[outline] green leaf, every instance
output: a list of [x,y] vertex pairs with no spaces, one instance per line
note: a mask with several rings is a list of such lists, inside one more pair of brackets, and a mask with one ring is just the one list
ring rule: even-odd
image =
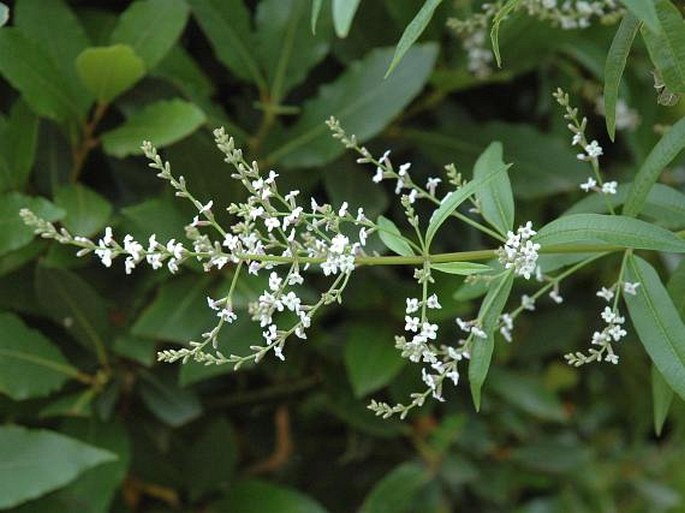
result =
[[[630,13],[626,13],[623,18],[616,32],[606,58],[604,73],[604,85],[603,96],[605,116],[607,131],[612,141],[615,137],[616,123],[616,108],[621,80],[632,45],[640,25],[640,21]],[[652,4],[648,0],[645,4]],[[645,0],[639,0],[640,4]]]
[[234,475],[239,452],[236,436],[232,427],[222,416],[209,422],[183,455],[185,460],[183,467],[187,473],[187,481],[192,502],[213,491],[227,490]]
[[185,26],[189,15],[189,9],[184,0],[138,0],[130,5],[119,17],[119,22],[111,35],[111,42],[127,45],[144,61],[147,70],[153,69],[164,57],[177,41]]
[[660,24],[654,0],[622,0],[622,2],[632,15],[631,15],[647,25],[649,29],[655,32],[659,31]]
[[158,295],[147,307],[132,327],[132,334],[137,336],[184,343],[200,335],[213,321],[215,314],[207,307],[206,298],[208,291],[209,279],[206,277],[187,276],[171,280],[160,287]]
[[27,38],[40,45],[56,66],[69,89],[69,95],[78,106],[81,115],[85,116],[92,99],[79,77],[74,66],[74,61],[79,54],[90,45],[87,35],[78,19],[72,10],[64,0],[54,0],[47,2],[40,0],[21,0],[17,5],[15,15],[15,24]]
[[406,462],[398,466],[376,483],[364,500],[358,513],[402,513],[409,512],[412,502],[431,479],[429,471],[422,465],[410,462]]
[[304,105],[302,115],[291,129],[280,132],[270,144],[272,151],[266,156],[266,161],[272,164],[278,162],[283,167],[312,167],[325,164],[345,151],[344,147],[331,137],[324,120],[335,115],[347,132],[356,134],[358,142],[363,142],[377,134],[421,91],[433,67],[437,53],[437,46],[430,44],[415,46],[407,52],[402,65],[387,80],[383,80],[383,74],[391,57],[392,49],[374,49],[362,60],[352,65],[333,83],[322,86],[318,96]]
[[193,104],[179,99],[172,100],[161,100],[147,106],[132,116],[121,126],[102,134],[103,147],[105,152],[120,158],[130,155],[142,154],[141,144],[145,140],[149,140],[158,148],[165,147],[186,137],[199,128],[206,120],[205,114]]
[[670,277],[667,287],[669,293],[680,316],[685,319],[685,259],[683,259]]
[[154,363],[156,359],[155,357],[156,341],[148,339],[125,335],[117,338],[114,342],[112,349],[116,354],[137,362],[146,367],[151,367]]
[[426,246],[429,247],[438,230],[442,225],[454,212],[460,205],[481,188],[486,186],[501,174],[501,170],[496,168],[479,178],[474,179],[458,189],[450,193],[442,199],[440,205],[433,213],[430,219],[425,238]]
[[172,380],[165,375],[161,377],[146,371],[141,373],[140,388],[140,396],[144,403],[157,418],[166,424],[173,427],[179,427],[200,416],[202,412],[202,406],[196,394],[189,390],[178,387]]
[[387,248],[401,256],[413,256],[415,253],[409,244],[401,234],[400,230],[396,226],[393,221],[380,215],[377,220],[377,224],[379,228],[378,233],[380,238]]
[[35,159],[38,124],[38,118],[23,100],[18,100],[11,106],[9,118],[4,128],[0,128],[0,153],[6,166],[4,173],[2,165],[0,165],[0,193],[9,190],[21,190],[25,188]]
[[[656,0],[656,12],[659,24],[659,29],[655,31],[646,25],[642,27],[641,32],[650,56],[666,86],[671,92],[685,93],[685,22],[678,8],[668,0]],[[639,1],[646,3],[650,3],[643,0]]]
[[660,373],[656,366],[652,363],[651,370],[651,382],[653,409],[653,415],[654,427],[656,435],[660,436],[672,402],[674,393],[672,389]]
[[317,24],[323,5],[323,0],[313,0],[312,3],[311,16],[310,21],[312,34],[316,34],[316,28]]
[[517,7],[521,0],[507,0],[505,4],[498,10],[493,19],[490,34],[490,36],[493,52],[495,56],[497,65],[500,69],[502,66],[502,61],[500,52],[499,37],[499,33],[500,25],[516,7]]
[[685,117],[671,127],[662,137],[650,153],[638,171],[623,209],[623,215],[636,217],[641,211],[651,188],[656,182],[661,172],[685,147]]
[[3,463],[0,467],[0,508],[4,509],[15,506],[66,485],[88,469],[116,459],[116,455],[60,434],[45,430],[30,430],[17,426],[1,426],[0,431],[0,459]]
[[685,241],[666,229],[657,226],[634,218],[617,215],[585,214],[574,214],[559,218],[541,228],[533,239],[544,247],[571,244],[585,244],[602,245],[680,253],[685,251]]
[[507,371],[499,369],[497,371],[493,370],[489,378],[489,387],[507,402],[527,413],[543,420],[561,422],[567,419],[566,411],[562,403],[556,395],[546,388],[541,378],[535,377],[518,372]]
[[654,268],[644,260],[633,255],[628,256],[626,268],[626,281],[641,283],[635,295],[623,294],[633,324],[645,349],[665,381],[681,398],[685,399],[685,325]]
[[370,323],[363,323],[359,322],[352,325],[346,338],[343,355],[348,377],[356,397],[362,397],[387,385],[399,372],[405,363],[394,346],[393,341],[393,331],[386,325],[378,322]]
[[101,364],[107,360],[105,348],[105,342],[108,338],[109,325],[106,306],[103,299],[96,292],[91,285],[75,274],[67,270],[39,265],[36,270],[35,284],[37,296],[46,313],[57,323],[65,327],[66,331],[85,347],[94,350]]
[[28,208],[41,217],[49,221],[55,221],[64,217],[65,212],[42,197],[30,197],[15,192],[0,194],[0,255],[22,248],[31,242],[34,237],[33,230],[25,225],[18,212],[23,208]]
[[109,103],[118,96],[132,87],[145,73],[145,66],[143,61],[134,51],[131,47],[120,44],[104,47],[94,47],[86,49],[76,58],[75,64],[81,80],[100,103]]
[[0,74],[15,88],[20,91],[24,99],[36,113],[57,121],[76,120],[80,119],[82,113],[79,104],[71,95],[71,91],[63,75],[49,56],[38,44],[27,37],[16,28],[3,28],[0,32]]
[[476,190],[475,195],[480,204],[480,209],[484,218],[503,235],[513,229],[514,219],[514,202],[512,190],[507,171],[510,166],[504,163],[502,144],[494,141],[481,155],[475,163],[473,175],[474,179],[484,179],[489,173],[496,171],[498,175]]
[[[669,229],[678,229],[685,226],[685,194],[669,186],[656,182],[649,191],[642,210],[642,214],[654,222]],[[596,194],[588,195],[576,203],[563,214],[567,215],[581,213],[608,213],[607,200],[615,208],[624,204],[632,186],[632,182],[628,182],[617,187],[617,194],[608,196]]]
[[251,21],[249,12],[242,0],[189,0],[193,14],[210,42],[218,59],[237,77],[254,82],[263,92],[268,89],[263,75],[255,58],[256,39],[250,28]]
[[310,0],[266,0],[259,3],[256,14],[257,36],[256,52],[269,85],[270,101],[276,107],[290,90],[305,79],[309,71],[327,55],[329,50],[329,41],[331,33],[329,24],[323,24],[316,37],[303,27],[307,24],[307,7]]
[[343,38],[347,37],[353,20],[360,4],[361,0],[333,0],[333,20],[336,33],[338,37]]
[[437,8],[443,0],[425,0],[424,4],[416,15],[406,27],[396,47],[393,58],[386,72],[385,77],[387,78],[403,57],[424,31],[432,18],[436,8]]
[[9,313],[0,313],[0,392],[9,396],[15,400],[21,400],[37,397],[44,397],[57,390],[69,379],[78,376],[78,371],[67,362],[57,347],[53,344],[38,331],[28,328],[17,315]]
[[264,513],[268,512],[289,513],[328,513],[325,509],[313,499],[295,490],[271,483],[253,479],[243,481],[233,486],[227,498],[217,502],[211,511],[216,513],[228,511],[233,511],[243,513]]
[[73,184],[57,190],[54,199],[57,206],[64,209],[67,213],[61,223],[74,234],[82,236],[90,236],[104,228],[112,212],[112,206],[107,200],[94,191],[80,184]]
[[492,271],[494,269],[487,265],[469,262],[450,262],[448,263],[432,263],[430,268],[444,273],[465,276]]
[[480,411],[481,397],[481,390],[488,373],[494,349],[494,332],[500,316],[510,294],[515,275],[511,272],[506,272],[491,282],[486,295],[480,308],[478,316],[482,329],[487,335],[486,340],[473,336],[473,344],[469,363],[468,372],[471,393],[476,411]]

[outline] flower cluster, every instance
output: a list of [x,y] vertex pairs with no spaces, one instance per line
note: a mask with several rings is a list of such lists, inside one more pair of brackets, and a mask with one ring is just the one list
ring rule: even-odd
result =
[[555,25],[567,30],[572,29],[583,29],[591,26],[594,17],[605,23],[613,22],[622,11],[617,0],[523,0],[520,4],[520,8],[525,10],[529,16],[533,16],[539,19],[548,21]]
[[613,301],[612,306],[605,306],[600,315],[605,325],[603,329],[595,331],[591,338],[591,344],[597,347],[591,347],[588,351],[587,355],[581,352],[569,353],[564,356],[565,360],[571,365],[578,367],[588,363],[605,361],[614,364],[618,364],[619,358],[611,343],[616,343],[626,336],[627,332],[624,327],[625,319],[618,311],[618,301],[621,289],[625,294],[636,295],[640,282],[620,282],[610,288],[603,287],[595,294],[609,303]]
[[531,239],[536,233],[532,228],[532,224],[529,220],[525,225],[519,227],[516,234],[510,231],[507,234],[507,239],[504,246],[500,247],[496,252],[500,262],[504,265],[505,269],[512,269],[516,275],[522,276],[526,279],[530,279],[531,275],[536,272],[538,255],[540,244],[534,243]]

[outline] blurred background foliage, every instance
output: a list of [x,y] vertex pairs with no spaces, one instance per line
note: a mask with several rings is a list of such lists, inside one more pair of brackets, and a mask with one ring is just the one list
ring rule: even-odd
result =
[[[448,402],[428,405],[404,422],[378,420],[364,407],[371,396],[402,400],[421,379],[395,352],[392,335],[402,329],[405,297],[411,293],[410,269],[360,269],[342,304],[321,317],[306,343],[291,347],[286,364],[271,360],[233,373],[229,367],[155,365],[155,350],[196,337],[213,322],[204,297],[230,280],[231,269],[207,274],[190,264],[177,276],[140,269],[131,277],[33,237],[16,213],[25,206],[79,234],[93,237],[109,225],[138,239],[180,237],[194,213],[170,194],[139,155],[143,138],[157,145],[200,200],[225,205],[239,194],[212,142],[211,129],[221,125],[264,167],[278,169],[282,180],[317,198],[364,207],[370,216],[401,214],[391,189],[370,186],[370,175],[329,134],[322,121],[333,114],[376,153],[392,147],[394,160],[412,161],[417,181],[452,161],[468,177],[476,157],[493,139],[502,141],[518,203],[519,219],[539,225],[570,208],[581,196],[578,187],[588,173],[571,148],[565,123],[550,94],[559,85],[567,90],[590,118],[589,134],[604,146],[606,175],[626,183],[667,125],[685,114],[685,101],[671,108],[658,105],[646,49],[636,41],[619,94],[640,117],[610,144],[598,109],[605,58],[617,25],[594,24],[590,29],[564,31],[518,13],[500,27],[503,68],[479,79],[470,74],[462,43],[447,26],[447,19],[479,11],[479,2],[461,0],[439,4],[422,36],[384,80],[399,37],[423,4],[423,0],[346,2],[295,0],[16,0],[0,9],[0,251],[0,509],[16,512],[139,512],[331,513],[553,512],[638,512],[685,511],[685,411],[676,400],[660,436],[654,434],[649,361],[634,337],[622,344],[620,365],[575,369],[564,364],[561,355],[585,346],[601,305],[593,291],[615,279],[616,257],[610,257],[564,286],[564,308],[548,303],[518,323],[513,344],[499,340],[480,415],[475,413],[465,386],[447,392]],[[438,282],[446,331],[454,330],[453,317],[474,313],[478,291],[461,288],[459,279],[449,275]],[[486,247],[478,232],[454,225],[437,241],[438,249],[453,251]],[[260,335],[251,323],[238,323],[222,342],[237,354]],[[685,192],[683,158],[664,174],[666,183]],[[241,283],[242,308],[259,289],[259,283]],[[679,262],[654,259],[666,273]]]

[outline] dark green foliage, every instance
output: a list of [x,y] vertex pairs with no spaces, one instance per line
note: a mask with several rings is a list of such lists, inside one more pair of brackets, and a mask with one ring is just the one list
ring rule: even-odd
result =
[[[684,252],[685,202],[683,102],[671,109],[658,105],[650,71],[654,68],[673,97],[685,92],[685,30],[679,1],[623,1],[629,12],[620,26],[595,24],[583,31],[564,31],[514,11],[496,17],[492,36],[502,53],[502,68],[479,80],[467,71],[467,54],[446,26],[447,17],[478,12],[480,2],[369,0],[138,0],[129,3],[86,0],[18,0],[0,3],[0,510],[21,513],[124,513],[133,512],[276,513],[609,512],[682,511],[685,503],[685,374],[685,265],[672,254]],[[157,145],[203,203],[213,198],[218,219],[229,218],[223,207],[240,193],[213,142],[211,130],[220,124],[262,168],[278,170],[284,183],[337,206],[349,200],[351,212],[360,206],[384,228],[368,242],[378,254],[417,255],[420,251],[389,185],[371,183],[374,166],[358,166],[323,123],[332,114],[376,155],[391,147],[393,162],[413,161],[412,176],[420,185],[452,161],[470,183],[444,201],[435,214],[417,201],[420,224],[432,252],[493,248],[492,242],[449,216],[456,211],[469,216],[466,200],[475,190],[484,220],[500,235],[531,218],[540,231],[536,239],[556,246],[577,243],[634,248],[641,256],[628,256],[627,279],[643,283],[635,296],[625,296],[635,335],[620,342],[621,365],[576,369],[563,363],[562,354],[586,348],[603,305],[593,292],[615,279],[621,260],[611,255],[563,284],[563,306],[540,300],[537,313],[521,316],[510,345],[494,330],[500,312],[515,308],[530,286],[505,273],[488,285],[463,283],[492,267],[461,261],[432,265],[441,302],[440,327],[447,344],[458,340],[454,317],[481,317],[489,336],[474,352],[457,388],[445,386],[446,403],[428,402],[403,421],[376,418],[363,402],[373,397],[396,403],[422,387],[421,375],[396,351],[393,336],[403,330],[405,298],[414,294],[406,267],[360,268],[339,304],[315,321],[308,340],[291,343],[285,364],[272,358],[244,367],[156,364],[154,351],[195,341],[216,319],[206,302],[231,287],[232,266],[208,274],[192,261],[176,275],[139,268],[131,275],[34,238],[17,213],[25,207],[77,234],[97,238],[107,225],[143,241],[154,232],[160,240],[181,239],[195,212],[172,196],[140,156],[143,138]],[[610,204],[577,189],[588,173],[550,96],[557,85],[569,91],[589,116],[588,135],[604,145],[603,172],[621,182]],[[246,355],[261,329],[248,321],[247,304],[264,289],[262,276],[239,282],[235,306],[242,317],[219,337],[222,350]],[[616,104],[623,98],[642,116],[637,130],[621,130]],[[547,255],[539,261],[547,272],[579,261],[576,255]],[[609,146],[596,105],[606,107]],[[623,216],[609,216],[609,209],[623,205]],[[314,295],[317,275],[303,294]],[[438,198],[452,190],[443,180]]]

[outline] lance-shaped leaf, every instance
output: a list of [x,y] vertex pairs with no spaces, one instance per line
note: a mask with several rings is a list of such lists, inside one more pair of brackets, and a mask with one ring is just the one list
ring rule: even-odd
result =
[[70,232],[84,236],[90,236],[104,228],[112,212],[112,206],[107,200],[94,191],[80,184],[74,184],[58,189],[55,195],[55,202],[57,206],[63,208],[67,213],[62,223]]
[[499,30],[501,24],[518,5],[522,0],[507,0],[505,4],[498,10],[493,19],[492,27],[490,32],[490,36],[493,52],[495,56],[498,68],[502,66],[502,63],[499,44]]
[[111,42],[124,44],[130,46],[143,61],[148,70],[153,69],[164,57],[176,42],[187,22],[189,11],[187,4],[182,0],[140,0],[133,3],[120,15],[118,24],[114,29],[111,36]]
[[666,229],[657,226],[634,218],[616,215],[586,214],[574,214],[556,219],[539,230],[533,240],[541,245],[543,249],[549,246],[561,246],[569,244],[583,244],[617,246],[628,248],[643,249],[678,253],[685,252],[685,241]]
[[660,436],[671,406],[674,394],[673,390],[663,377],[656,366],[652,363],[651,370],[651,384],[653,408],[653,420],[655,433]]
[[480,205],[480,209],[484,218],[503,235],[513,228],[514,218],[514,200],[510,181],[507,172],[510,165],[505,164],[503,160],[503,150],[501,142],[493,142],[480,156],[475,164],[473,175],[475,179],[482,179],[492,172],[498,173],[486,184],[476,189],[475,195]]
[[378,234],[387,248],[401,256],[413,256],[414,252],[393,221],[380,215],[376,222],[379,228]]
[[141,144],[143,140],[150,140],[156,147],[161,148],[183,139],[199,128],[207,120],[204,112],[190,102],[178,99],[172,100],[161,100],[147,106],[133,115],[122,125],[102,135],[103,148],[106,153],[121,158],[130,155],[142,154]]
[[385,75],[387,77],[392,72],[403,57],[424,31],[433,16],[435,10],[443,0],[425,0],[424,4],[416,15],[405,29],[396,47],[394,55],[389,67]]
[[659,30],[660,24],[655,4],[655,0],[622,0],[622,2],[628,10],[635,17],[641,22],[645,23],[653,32]]
[[333,0],[333,20],[336,33],[338,37],[345,38],[348,34],[353,20],[359,6],[361,0]]
[[61,72],[47,53],[35,42],[27,37],[16,28],[11,27],[0,30],[0,74],[15,88],[20,91],[24,99],[36,113],[57,121],[73,120],[81,118],[81,108],[76,100],[72,97],[70,88]]
[[355,134],[361,143],[379,133],[421,91],[433,67],[438,49],[434,44],[415,45],[408,51],[402,63],[388,79],[383,80],[383,76],[392,55],[392,49],[374,49],[362,60],[351,65],[345,73],[333,83],[322,86],[317,97],[304,105],[302,116],[291,129],[280,131],[269,144],[272,150],[266,157],[268,163],[278,163],[286,167],[313,167],[327,163],[345,151],[340,143],[332,138],[324,121],[331,116],[337,117],[347,132]]
[[604,85],[603,98],[606,124],[608,133],[612,141],[614,140],[616,127],[616,107],[621,79],[624,71],[629,53],[641,22],[635,16],[630,13],[626,13],[623,18],[617,30],[607,55],[604,71]]
[[23,247],[30,243],[35,236],[32,229],[25,224],[19,215],[19,211],[23,208],[28,208],[39,216],[49,221],[55,221],[61,219],[65,216],[65,211],[59,208],[44,198],[40,197],[31,197],[13,192],[0,195],[0,256]]
[[437,232],[442,225],[454,212],[461,204],[482,187],[486,187],[489,183],[500,175],[501,169],[493,169],[482,176],[469,182],[457,190],[450,193],[442,200],[440,205],[433,213],[429,221],[429,225],[426,232],[426,246],[430,245]]
[[0,508],[6,509],[35,498],[66,485],[88,469],[116,459],[116,455],[66,436],[46,430],[31,430],[18,426],[7,425],[0,428],[0,497]]
[[277,105],[293,87],[301,83],[306,77],[309,71],[328,54],[332,32],[330,23],[322,23],[316,35],[305,29],[309,4],[309,0],[268,0],[259,3],[256,14],[257,32],[257,44],[256,52],[266,76],[269,86],[271,102]]
[[657,273],[649,263],[631,254],[626,261],[626,281],[640,283],[635,295],[623,294],[633,324],[645,349],[661,375],[668,384],[681,398],[685,399],[685,324]]
[[265,481],[249,479],[239,482],[232,486],[227,497],[214,504],[214,511],[234,511],[244,513],[263,513],[268,512],[291,513],[327,513],[326,509],[313,499],[296,490]]
[[[685,22],[678,8],[669,0],[656,0],[656,12],[659,23],[659,30],[655,31],[644,25],[640,30],[652,60],[660,74],[666,87],[672,92],[685,93]],[[647,0],[640,0],[646,3],[651,3]]]
[[78,376],[78,371],[66,361],[58,348],[39,332],[28,328],[18,316],[10,313],[1,313],[0,318],[0,392],[9,396],[15,400],[22,400],[30,398],[46,396],[60,388],[68,379],[72,379]]
[[6,166],[4,172],[0,164],[0,193],[9,190],[20,190],[24,188],[28,180],[35,158],[38,127],[38,118],[23,100],[18,100],[13,104],[6,124],[0,128],[0,154],[4,159]]
[[476,410],[480,411],[481,397],[481,390],[486,378],[490,365],[494,349],[494,333],[500,316],[510,294],[514,279],[514,272],[506,272],[491,282],[487,293],[480,308],[478,316],[482,330],[487,334],[485,339],[473,336],[473,341],[468,371],[471,394]]
[[403,513],[411,510],[412,502],[431,479],[431,475],[427,468],[417,463],[407,462],[395,468],[376,483],[364,500],[359,513]]
[[685,148],[685,117],[673,125],[662,137],[650,153],[640,168],[636,176],[623,209],[623,214],[629,216],[637,216],[642,210],[648,195],[663,169]]
[[494,269],[487,265],[469,262],[450,262],[448,263],[432,263],[430,267],[435,270],[448,274],[460,275],[465,276],[492,271]]
[[263,91],[267,90],[266,82],[255,58],[256,41],[250,27],[250,14],[243,0],[189,0],[192,12],[211,44],[218,59],[237,77],[254,82]]
[[86,48],[76,59],[75,64],[82,81],[100,103],[109,103],[118,96],[132,87],[145,73],[145,66],[143,61],[130,46],[118,44],[111,46]]

